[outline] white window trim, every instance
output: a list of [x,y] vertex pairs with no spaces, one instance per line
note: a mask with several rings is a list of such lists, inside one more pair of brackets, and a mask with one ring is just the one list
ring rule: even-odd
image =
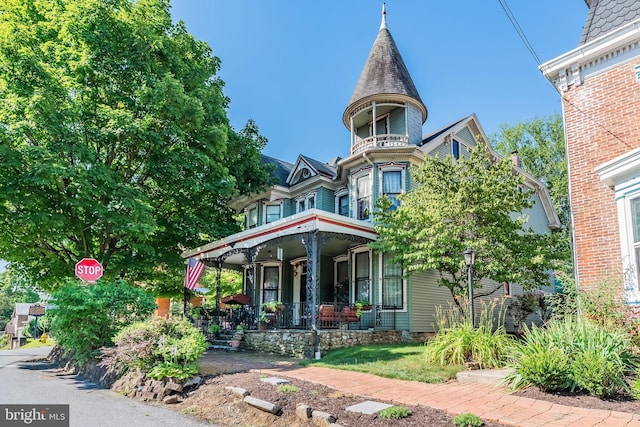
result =
[[380,297],[380,303],[381,311],[387,312],[406,313],[408,305],[407,302],[407,279],[403,277],[402,282],[403,299],[402,303],[403,307],[402,309],[383,309],[383,301],[382,301],[384,277],[383,276],[383,254],[381,253],[378,257],[379,268],[378,287],[378,294]]
[[[339,201],[341,197],[345,196],[349,197],[349,193],[348,189],[345,188],[335,193],[335,197],[334,212],[339,215],[339,210],[340,204],[339,206]],[[351,205],[350,201],[349,199],[348,208],[349,206],[349,211],[346,217],[351,217],[351,209],[350,211]]]
[[633,225],[631,211],[631,201],[640,197],[640,148],[637,148],[596,167],[595,171],[602,181],[614,189],[618,215],[618,223],[625,288],[625,299],[630,304],[640,304],[640,293],[638,276],[640,272],[636,271],[636,264],[633,237]]
[[264,286],[265,272],[264,274],[265,267],[278,267],[278,291],[276,301],[281,301],[282,289],[282,262],[276,261],[269,261],[267,262],[261,263],[260,268],[260,298],[261,304],[265,302],[263,301],[264,293]]
[[[251,228],[256,228],[260,225],[260,221],[258,204],[254,202],[254,204],[248,206],[244,209],[245,217],[245,226],[248,231]],[[254,209],[255,207],[256,211],[256,224],[254,227],[250,227],[249,222],[249,217],[250,211]]]
[[278,220],[267,223],[267,207],[270,206],[278,206],[279,208],[279,220],[283,218],[283,206],[282,201],[274,203],[270,202],[266,203],[263,204],[263,213],[262,224],[270,224],[277,221]]
[[366,245],[362,245],[351,249],[351,254],[350,254],[352,262],[350,267],[351,271],[350,285],[350,291],[351,299],[354,304],[357,299],[356,296],[356,286],[357,282],[356,271],[356,255],[364,252],[368,252],[369,256],[368,257],[368,270],[369,274],[368,293],[370,297],[369,301],[372,305],[375,304],[373,300],[373,260],[372,251]]
[[[353,196],[350,204],[351,210],[354,213],[353,218],[364,221],[368,221],[372,219],[373,199],[373,176],[371,168],[366,168],[358,171],[352,175],[352,188],[355,190],[352,192]],[[357,184],[359,179],[365,177],[365,176],[369,178],[369,192],[370,196],[369,205],[369,217],[366,219],[362,219],[358,218],[358,191]]]
[[381,197],[383,196],[383,173],[388,172],[401,171],[401,186],[402,184],[401,194],[407,193],[405,188],[406,182],[406,165],[402,164],[394,163],[389,163],[378,166],[378,178],[379,186],[378,196]]
[[[313,209],[309,207],[309,199],[313,198],[314,200],[314,207],[312,208],[316,208],[318,203],[317,192],[318,191],[314,191],[305,194],[296,198],[295,200],[296,208],[296,213],[300,213],[307,210],[311,209]],[[304,206],[305,206],[303,210],[300,210],[300,202],[304,202]]]

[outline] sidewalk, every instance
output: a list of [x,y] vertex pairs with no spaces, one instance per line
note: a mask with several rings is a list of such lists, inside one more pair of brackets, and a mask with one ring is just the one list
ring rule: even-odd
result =
[[640,426],[640,415],[613,411],[597,410],[566,406],[524,397],[513,396],[503,387],[482,384],[453,382],[444,384],[432,384],[383,378],[369,374],[318,367],[290,365],[252,369],[263,374],[287,376],[328,386],[346,392],[370,398],[408,405],[422,405],[437,409],[443,410],[452,415],[470,412],[486,420],[515,426],[530,427],[579,427],[596,426],[601,427]]

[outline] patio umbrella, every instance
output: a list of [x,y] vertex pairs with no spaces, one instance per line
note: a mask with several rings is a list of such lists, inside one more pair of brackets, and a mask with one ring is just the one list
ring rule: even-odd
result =
[[232,295],[221,298],[221,303],[228,304],[236,304],[245,305],[249,304],[249,299],[248,295],[244,294],[234,294],[236,295]]

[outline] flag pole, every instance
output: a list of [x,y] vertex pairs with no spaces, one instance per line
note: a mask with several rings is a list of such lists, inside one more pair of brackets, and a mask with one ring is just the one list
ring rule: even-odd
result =
[[186,318],[187,316],[188,310],[189,292],[188,288],[184,287],[183,300],[183,317]]

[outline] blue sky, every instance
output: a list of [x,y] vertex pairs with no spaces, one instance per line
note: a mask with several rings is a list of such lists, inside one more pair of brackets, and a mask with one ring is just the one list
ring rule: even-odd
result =
[[[184,21],[189,32],[212,47],[214,55],[221,59],[220,76],[225,83],[225,93],[231,100],[228,115],[235,129],[240,130],[248,119],[255,119],[262,135],[269,139],[264,154],[294,163],[299,153],[326,162],[336,156],[346,157],[349,149],[349,134],[341,119],[379,29],[382,2],[367,0],[286,1],[282,0],[172,0],[173,19]],[[560,97],[539,71],[536,61],[520,39],[497,0],[469,0],[447,1],[425,0],[391,0],[386,2],[387,24],[429,113],[422,133],[430,133],[475,112],[486,134],[497,132],[500,124],[512,125],[561,111]],[[545,62],[577,47],[588,10],[583,0],[507,0],[508,5],[541,62]]]

